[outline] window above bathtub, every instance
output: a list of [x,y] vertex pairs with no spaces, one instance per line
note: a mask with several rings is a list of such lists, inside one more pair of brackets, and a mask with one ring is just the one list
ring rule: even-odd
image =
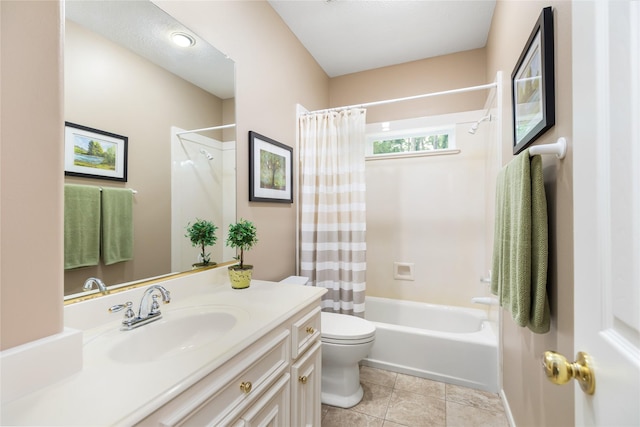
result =
[[431,155],[456,154],[461,151],[456,149],[455,139],[455,124],[412,128],[404,126],[395,122],[392,131],[392,124],[388,122],[375,124],[380,130],[372,132],[368,125],[366,151],[366,160],[398,158]]

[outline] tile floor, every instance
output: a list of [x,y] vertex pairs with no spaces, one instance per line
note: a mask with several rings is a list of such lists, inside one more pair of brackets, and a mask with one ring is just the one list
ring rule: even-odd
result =
[[322,405],[322,427],[398,427],[402,426],[419,427],[433,426],[452,427],[509,427],[499,395],[491,393],[364,366],[360,370],[360,378],[364,391],[363,400],[357,405],[349,409],[338,408]]

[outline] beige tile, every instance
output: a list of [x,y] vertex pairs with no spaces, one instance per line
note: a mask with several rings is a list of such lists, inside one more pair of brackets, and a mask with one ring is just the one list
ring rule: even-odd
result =
[[384,427],[406,427],[406,425],[396,423],[386,420],[385,419],[383,426]]
[[489,411],[472,406],[463,405],[449,401],[446,404],[446,427],[466,427],[470,426],[477,427],[508,427],[508,423],[504,412],[495,412]]
[[327,405],[322,404],[321,407],[321,420],[323,420],[328,411],[330,407]]
[[472,406],[494,412],[504,412],[504,408],[501,400],[498,394],[488,392],[465,387],[448,384],[446,384],[446,400],[464,405]]
[[444,400],[399,390],[394,390],[389,405],[385,419],[399,424],[409,426],[445,426],[445,413],[446,409]]
[[362,401],[351,409],[358,412],[384,419],[393,389],[390,387],[381,386],[381,385],[362,382],[361,384],[364,391],[364,395]]
[[374,417],[350,410],[332,407],[330,407],[322,421],[322,427],[383,427],[383,419]]
[[388,387],[393,387],[395,383],[396,379],[397,373],[376,368],[365,366],[360,366],[360,381],[376,384]]
[[414,393],[441,399],[445,400],[445,387],[444,383],[422,378],[402,374],[398,374],[395,385],[395,390],[402,390]]

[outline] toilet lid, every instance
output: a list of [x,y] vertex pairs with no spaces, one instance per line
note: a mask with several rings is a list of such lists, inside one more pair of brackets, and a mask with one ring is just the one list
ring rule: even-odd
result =
[[332,342],[365,342],[369,341],[374,337],[376,328],[373,323],[361,318],[355,316],[328,312],[321,312],[321,337],[323,341]]

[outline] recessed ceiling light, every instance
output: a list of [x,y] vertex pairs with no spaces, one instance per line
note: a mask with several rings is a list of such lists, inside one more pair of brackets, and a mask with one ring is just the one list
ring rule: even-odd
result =
[[177,45],[181,47],[189,47],[195,45],[195,39],[191,35],[181,32],[176,32],[171,34],[171,40]]

